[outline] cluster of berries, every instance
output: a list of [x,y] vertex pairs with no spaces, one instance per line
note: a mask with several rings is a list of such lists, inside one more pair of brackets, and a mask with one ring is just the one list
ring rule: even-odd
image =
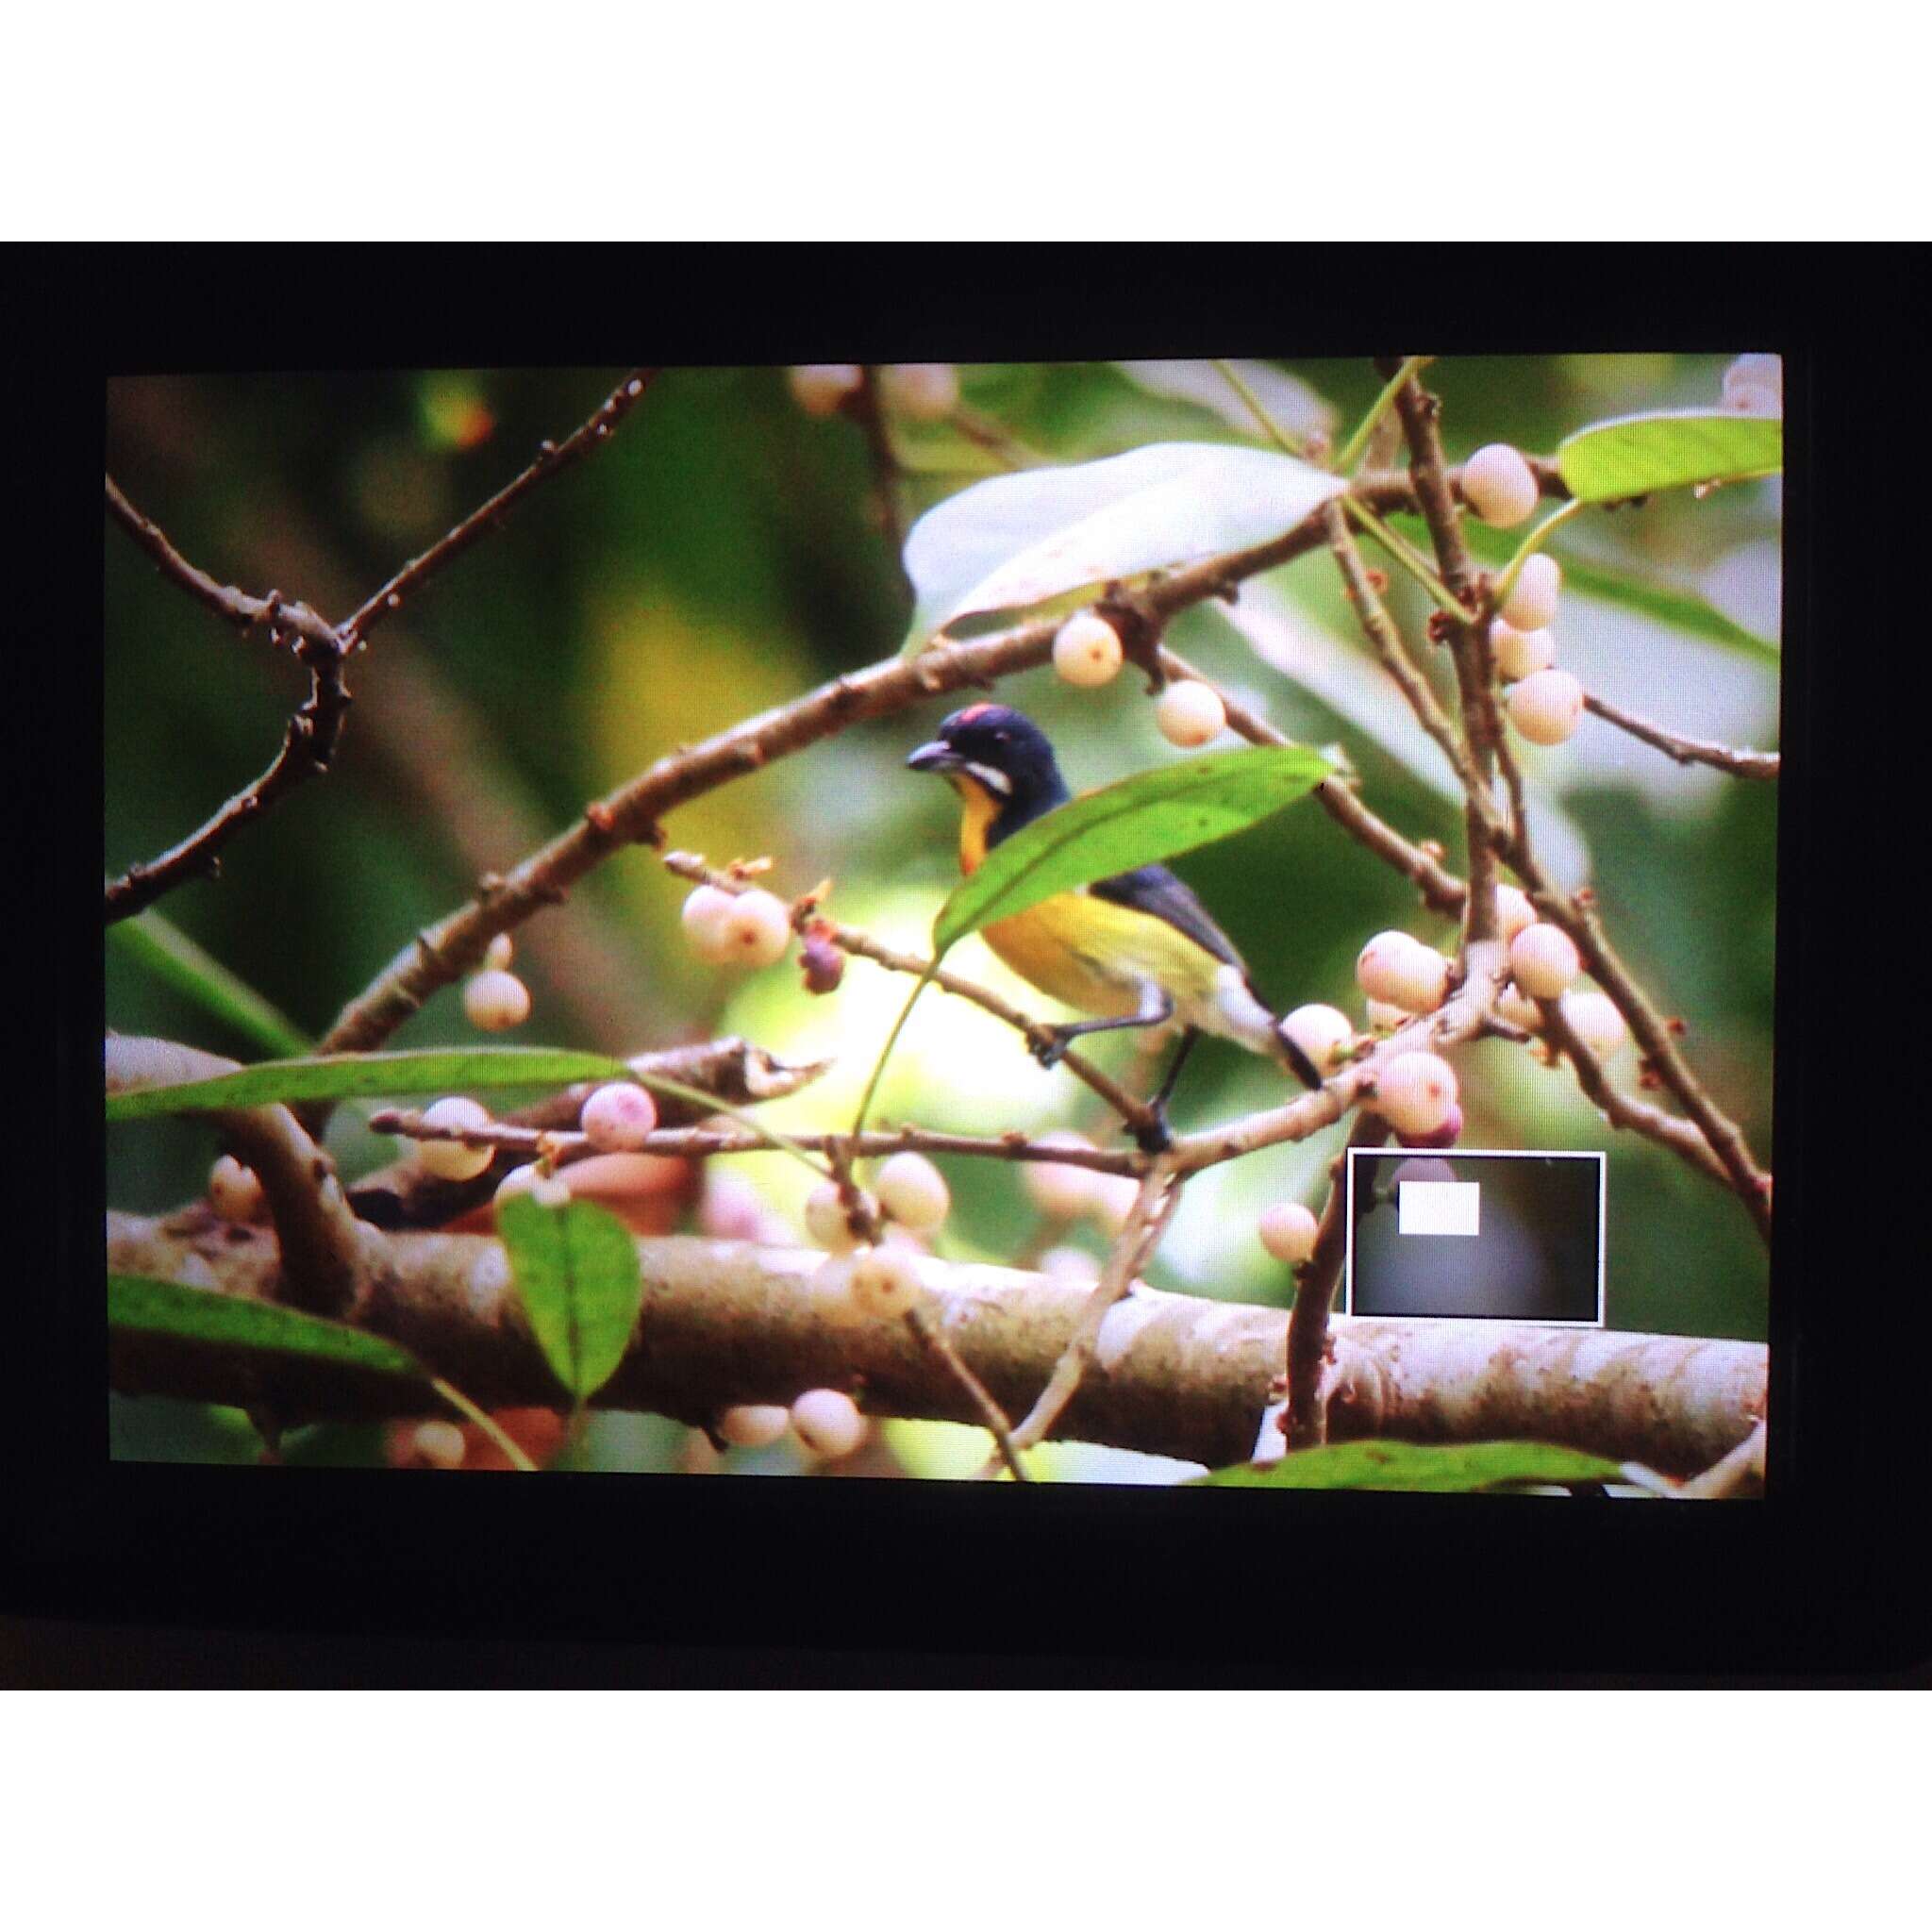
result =
[[[959,404],[958,374],[950,363],[910,363],[882,366],[878,380],[889,408],[915,421],[942,422],[952,416]],[[864,382],[861,365],[851,363],[793,366],[787,375],[792,396],[800,408],[812,416],[830,417],[844,408]]]
[[[1076,688],[1097,688],[1109,682],[1121,671],[1124,655],[1122,641],[1114,625],[1097,612],[1088,608],[1073,615],[1058,629],[1051,658],[1058,677]],[[1225,705],[1214,688],[1195,678],[1171,680],[1161,691],[1155,705],[1156,724],[1165,738],[1179,748],[1192,749],[1208,743],[1227,727]]]

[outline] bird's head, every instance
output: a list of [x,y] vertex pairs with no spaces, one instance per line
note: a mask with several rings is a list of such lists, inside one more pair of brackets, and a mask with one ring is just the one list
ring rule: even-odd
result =
[[982,702],[958,710],[943,721],[935,739],[915,750],[905,761],[911,770],[939,773],[970,799],[975,791],[984,796],[1003,829],[1008,830],[1067,800],[1068,794],[1048,739],[1031,720],[1010,707]]

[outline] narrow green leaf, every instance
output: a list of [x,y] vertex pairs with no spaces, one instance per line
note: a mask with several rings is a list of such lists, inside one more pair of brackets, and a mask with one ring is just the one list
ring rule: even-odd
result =
[[1263,746],[1202,756],[1136,775],[1076,799],[1015,833],[991,851],[976,871],[951,893],[935,921],[934,945],[939,952],[990,923],[1012,916],[1049,897],[1188,851],[1247,828],[1309,792],[1331,770],[1325,759],[1304,746]]
[[1568,1447],[1526,1441],[1424,1445],[1393,1441],[1366,1441],[1326,1445],[1293,1453],[1267,1469],[1240,1464],[1196,1480],[1202,1486],[1298,1490],[1373,1490],[1446,1492],[1484,1491],[1505,1486],[1625,1480],[1623,1464]]
[[588,1400],[614,1374],[635,1332],[643,1289],[633,1237],[612,1214],[590,1202],[573,1201],[558,1208],[545,1207],[525,1195],[513,1195],[498,1207],[497,1223],[510,1263],[514,1283],[552,1373],[578,1404]]
[[1673,411],[1631,416],[1589,426],[1567,437],[1556,452],[1559,470],[1573,495],[1590,502],[1616,501],[1666,489],[1709,482],[1735,481],[1775,474],[1782,468],[1782,421],[1776,418],[1707,411]]
[[411,1050],[382,1053],[321,1056],[260,1062],[226,1075],[112,1094],[106,1101],[107,1119],[111,1122],[270,1104],[536,1086],[560,1086],[582,1080],[631,1078],[625,1063],[601,1055],[563,1050],[504,1047]]
[[[1777,661],[1779,643],[1742,627],[1715,608],[1694,590],[1643,576],[1595,560],[1566,555],[1559,559],[1566,590],[1609,603],[1763,661]],[[1476,559],[1493,570],[1505,565],[1514,551],[1508,537],[1467,519],[1463,528]]]
[[908,648],[923,644],[935,631],[971,613],[1028,608],[1067,592],[1250,546],[1287,531],[1345,487],[1343,480],[1292,457],[1232,444],[1158,442],[1090,463],[1033,469],[983,480],[941,502],[917,522],[905,545],[905,566],[918,594]]
[[109,1323],[112,1327],[164,1335],[222,1347],[246,1349],[427,1380],[429,1372],[404,1347],[385,1338],[292,1309],[153,1277],[110,1273],[108,1284]]
[[269,1002],[159,913],[150,910],[108,927],[108,941],[158,978],[194,1001],[209,1013],[272,1052],[294,1057],[307,1053],[312,1042]]

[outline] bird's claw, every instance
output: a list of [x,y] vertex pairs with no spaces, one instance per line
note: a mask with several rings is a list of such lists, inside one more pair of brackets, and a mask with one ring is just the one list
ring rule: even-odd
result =
[[1164,1108],[1157,1108],[1148,1123],[1133,1128],[1133,1137],[1141,1152],[1149,1156],[1156,1156],[1166,1152],[1173,1146],[1173,1136]]

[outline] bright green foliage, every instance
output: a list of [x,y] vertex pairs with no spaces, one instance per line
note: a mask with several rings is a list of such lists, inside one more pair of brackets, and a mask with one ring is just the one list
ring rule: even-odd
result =
[[1556,453],[1559,471],[1574,495],[1586,502],[1618,501],[1673,488],[1710,482],[1736,481],[1775,474],[1782,468],[1782,424],[1779,419],[1705,411],[1671,411],[1631,416],[1591,425],[1565,438]]
[[1155,863],[1246,829],[1309,792],[1331,770],[1320,755],[1303,746],[1265,746],[1207,755],[1141,774],[1073,801],[1003,841],[950,896],[935,923],[934,944],[941,951],[991,922],[1010,917],[1051,896],[1143,865]]
[[320,1056],[257,1063],[231,1074],[109,1095],[105,1106],[109,1122],[273,1104],[332,1100],[355,1096],[443,1093],[460,1090],[566,1085],[580,1081],[632,1077],[625,1064],[605,1056],[575,1051],[525,1048],[461,1048]]
[[144,1276],[115,1274],[108,1278],[109,1327],[163,1334],[228,1350],[244,1349],[325,1361],[351,1368],[426,1379],[429,1374],[408,1349],[383,1337],[282,1307]]
[[1385,1490],[1441,1492],[1487,1491],[1505,1487],[1626,1480],[1621,1464],[1568,1447],[1522,1441],[1424,1446],[1395,1441],[1367,1441],[1325,1445],[1291,1454],[1268,1469],[1241,1464],[1198,1479],[1205,1486],[1296,1490]]
[[498,1229],[508,1253],[517,1291],[550,1369],[576,1403],[586,1402],[614,1374],[635,1331],[643,1290],[633,1237],[611,1213],[588,1202],[573,1201],[560,1208],[547,1208],[525,1194],[511,1196],[497,1207]]

